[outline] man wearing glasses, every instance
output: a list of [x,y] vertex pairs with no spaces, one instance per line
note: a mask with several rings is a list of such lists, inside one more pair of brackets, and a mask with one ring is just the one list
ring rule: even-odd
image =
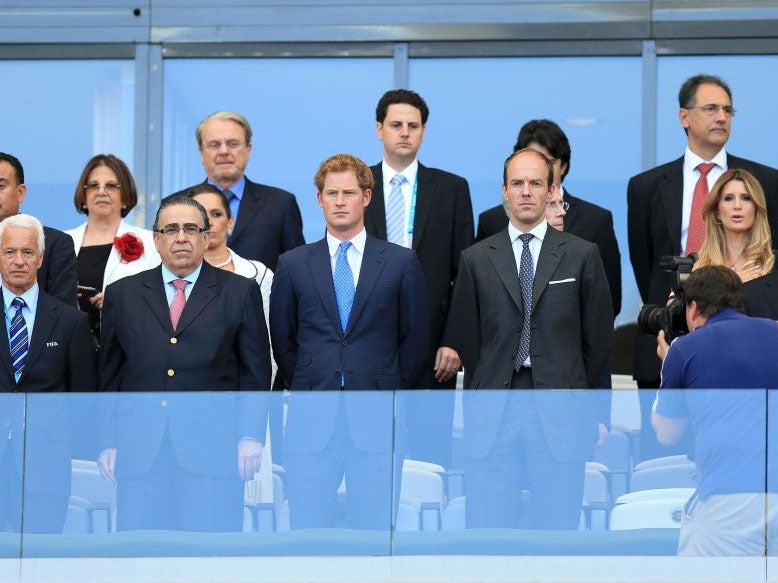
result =
[[[643,303],[665,305],[673,284],[673,274],[660,270],[658,262],[663,255],[679,256],[698,252],[704,239],[704,223],[702,219],[702,204],[718,178],[729,168],[743,168],[754,174],[761,183],[767,199],[768,215],[774,242],[778,233],[778,170],[728,154],[725,145],[730,135],[732,119],[735,113],[730,87],[720,78],[710,75],[697,75],[685,80],[679,91],[679,120],[687,136],[687,147],[682,157],[632,177],[628,186],[628,230],[630,258]],[[660,380],[660,362],[656,354],[656,339],[652,335],[639,333],[636,341],[634,376],[640,388],[657,388]],[[684,445],[671,449],[660,446],[650,430],[643,430],[640,455],[645,459],[684,451]],[[641,391],[642,428],[650,428],[650,411],[654,391]]]
[[[260,261],[270,269],[275,270],[278,256],[282,253],[304,243],[301,214],[294,195],[279,188],[253,182],[244,176],[252,148],[252,129],[245,117],[235,112],[221,111],[208,115],[196,128],[196,137],[203,167],[208,175],[206,181],[221,189],[229,200],[231,214],[236,222],[228,241],[229,247],[243,258]],[[176,194],[186,193],[188,187]]]
[[[255,281],[214,267],[203,261],[209,233],[208,215],[199,203],[185,195],[175,195],[162,201],[154,225],[154,241],[163,263],[158,267],[123,279],[107,287],[103,309],[99,370],[100,389],[118,391],[156,391],[150,394],[116,395],[106,400],[100,435],[102,449],[97,463],[108,483],[117,482],[118,529],[165,529],[215,532],[241,530],[243,513],[243,480],[251,480],[259,468],[267,416],[265,397],[252,391],[269,389],[271,371],[268,340],[260,291]],[[179,391],[226,391],[221,394],[183,394]]]

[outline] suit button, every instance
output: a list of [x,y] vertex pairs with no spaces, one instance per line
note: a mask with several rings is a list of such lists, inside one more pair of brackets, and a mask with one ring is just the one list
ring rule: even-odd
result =
[[163,400],[161,401],[161,405],[163,408],[168,406],[166,405],[168,404],[166,400]]
[[343,340],[342,342],[342,346],[346,346],[348,345],[348,341],[347,340]]
[[171,339],[170,337],[170,343],[173,344],[177,344],[178,341],[176,337],[172,337]]
[[172,369],[168,369],[167,374],[169,377],[173,377],[175,375],[175,371]]

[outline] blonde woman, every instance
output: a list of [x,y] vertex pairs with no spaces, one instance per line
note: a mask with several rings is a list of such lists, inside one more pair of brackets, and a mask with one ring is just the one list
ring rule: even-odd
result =
[[775,262],[767,213],[765,194],[759,181],[748,171],[741,169],[729,169],[718,179],[710,192],[703,208],[703,216],[706,226],[706,236],[694,268],[710,265],[722,265],[733,269],[744,283],[771,272]]

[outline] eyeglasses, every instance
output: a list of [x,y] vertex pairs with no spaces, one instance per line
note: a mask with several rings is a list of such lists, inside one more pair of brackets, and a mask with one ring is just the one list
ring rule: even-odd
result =
[[91,182],[84,185],[83,188],[87,194],[93,194],[98,193],[102,189],[109,193],[115,193],[121,190],[121,185],[115,182],[109,182],[102,184],[95,182]]
[[723,111],[724,114],[729,117],[733,117],[737,111],[733,107],[728,105],[710,104],[700,106],[694,106],[683,108],[688,110],[695,109],[700,109],[704,115],[711,117],[718,114],[719,111]]
[[221,149],[222,144],[226,145],[229,150],[236,150],[242,146],[245,142],[238,140],[223,140],[221,141],[213,140],[205,143],[205,148],[210,151],[215,152]]
[[569,202],[565,201],[553,201],[547,203],[547,208],[553,211],[557,211],[560,207],[563,211],[567,211],[569,208]]
[[207,229],[191,223],[187,223],[182,225],[178,224],[169,224],[155,231],[157,233],[169,238],[177,237],[179,232],[183,231],[186,236],[193,237],[200,233],[207,232]]

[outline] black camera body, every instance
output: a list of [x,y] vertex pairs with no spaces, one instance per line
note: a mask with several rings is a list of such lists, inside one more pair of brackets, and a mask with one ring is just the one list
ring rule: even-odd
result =
[[649,304],[644,305],[639,313],[637,321],[640,328],[644,332],[656,335],[662,329],[665,334],[665,338],[668,343],[678,336],[688,333],[688,328],[685,315],[686,304],[683,287],[683,283],[692,271],[695,262],[698,254],[692,253],[688,257],[678,256],[664,256],[660,258],[659,267],[664,271],[675,273],[674,295],[672,301],[665,306],[660,306]]

